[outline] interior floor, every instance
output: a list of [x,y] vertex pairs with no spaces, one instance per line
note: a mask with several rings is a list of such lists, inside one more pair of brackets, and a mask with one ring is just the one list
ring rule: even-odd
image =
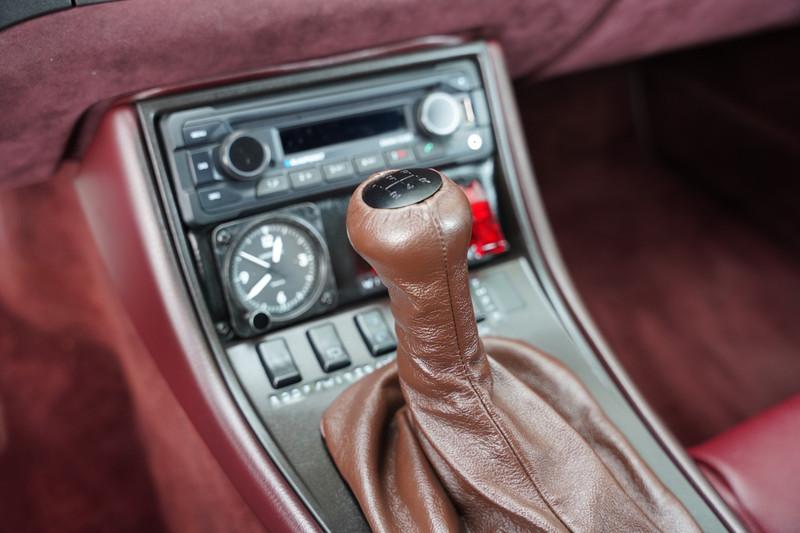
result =
[[636,71],[622,67],[540,84],[519,84],[518,93],[537,176],[555,235],[572,279],[601,332],[647,400],[684,445],[695,445],[800,390],[800,330],[795,323],[800,311],[800,260],[794,251],[758,228],[734,206],[707,192],[689,175],[676,173],[642,147],[642,102],[637,100]]

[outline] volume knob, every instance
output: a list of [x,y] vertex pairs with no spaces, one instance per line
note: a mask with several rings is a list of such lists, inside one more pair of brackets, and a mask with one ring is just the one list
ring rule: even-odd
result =
[[457,130],[461,123],[462,115],[458,101],[448,93],[438,91],[427,94],[418,107],[418,120],[421,127],[427,134],[437,137],[446,137],[452,134]]
[[271,158],[271,152],[269,147],[254,137],[242,131],[230,133],[223,141],[218,150],[218,160],[223,169],[230,177],[240,180],[250,180],[259,177],[267,166]]

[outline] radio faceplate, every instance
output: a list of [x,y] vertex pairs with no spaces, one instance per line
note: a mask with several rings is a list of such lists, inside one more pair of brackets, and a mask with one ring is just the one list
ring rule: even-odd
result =
[[476,162],[491,156],[494,151],[490,117],[477,66],[469,60],[457,60],[430,67],[292,91],[234,103],[212,105],[170,113],[161,119],[160,126],[183,223],[198,227],[334,191],[347,189],[378,170],[419,166],[429,167]]

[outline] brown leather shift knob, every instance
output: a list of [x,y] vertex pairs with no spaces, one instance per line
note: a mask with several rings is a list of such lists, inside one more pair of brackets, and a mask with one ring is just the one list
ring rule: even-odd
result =
[[[398,363],[402,372],[412,376],[423,390],[427,384],[435,385],[439,390],[424,391],[437,397],[441,389],[440,379],[455,371],[458,378],[451,385],[457,389],[470,385],[459,368],[481,352],[479,339],[469,290],[466,258],[471,234],[472,217],[468,200],[462,190],[448,178],[433,170],[416,169],[377,174],[354,192],[347,213],[347,224],[350,240],[356,251],[370,263],[388,288],[398,336]],[[438,181],[442,184],[422,200],[418,194],[411,198],[415,202],[399,207],[395,204],[390,208],[371,207],[363,198],[382,184],[383,192],[389,194],[402,188],[406,194],[429,185],[419,180]]]
[[466,268],[466,255],[471,233],[472,217],[468,200],[459,187],[446,177],[432,169],[410,169],[376,174],[354,192],[347,213],[347,227],[351,244],[372,266],[386,272],[389,281],[393,272],[406,272],[409,277],[421,276],[426,280],[438,271],[444,258],[441,253],[445,248],[453,265],[457,264]]
[[370,374],[344,391],[323,415],[322,432],[334,462],[352,490],[373,530],[383,531],[698,531],[690,515],[637,455],[572,372],[555,359],[523,343],[507,339],[486,338],[490,358],[477,331],[469,290],[466,256],[472,226],[469,203],[458,186],[438,172],[429,169],[384,172],[371,177],[354,192],[346,217],[351,244],[375,269],[387,287],[398,339],[397,362]]

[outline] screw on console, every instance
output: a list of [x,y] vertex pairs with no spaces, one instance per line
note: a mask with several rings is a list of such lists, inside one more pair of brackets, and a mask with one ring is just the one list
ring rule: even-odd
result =
[[217,322],[215,325],[215,329],[220,336],[226,338],[231,332],[231,328],[227,322]]
[[217,233],[216,238],[217,243],[221,245],[226,245],[230,243],[232,239],[232,236],[230,232],[226,230],[222,230]]

